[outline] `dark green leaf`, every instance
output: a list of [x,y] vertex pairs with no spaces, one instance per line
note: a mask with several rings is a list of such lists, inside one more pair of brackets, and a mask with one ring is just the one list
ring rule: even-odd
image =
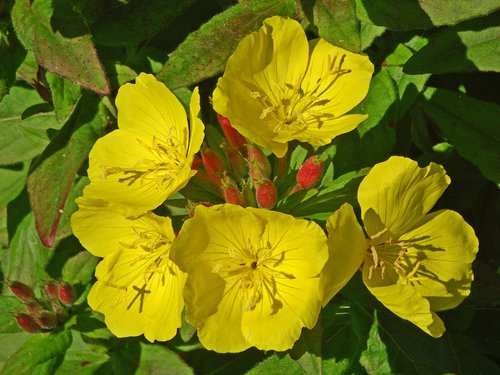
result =
[[290,0],[249,0],[236,5],[217,15],[195,32],[189,35],[187,39],[173,52],[163,69],[158,73],[157,78],[163,82],[172,89],[188,86],[215,75],[223,71],[227,60],[241,39],[251,32],[256,30],[261,26],[264,19],[273,15],[293,16],[295,12],[294,2]]
[[99,98],[92,94],[83,96],[76,111],[57,136],[46,149],[28,177],[28,189],[31,205],[35,214],[37,229],[44,244],[49,247],[53,244],[63,209],[77,171],[85,160],[92,146],[102,133],[108,121],[106,111]]
[[86,251],[82,251],[77,254],[68,260],[65,264],[62,270],[62,276],[63,280],[71,284],[88,284],[92,279],[94,271],[99,259]]
[[32,287],[36,285],[38,281],[46,276],[45,271],[45,267],[52,255],[51,251],[42,245],[35,228],[33,214],[29,214],[20,223],[13,237],[8,250],[3,254],[2,263],[2,267],[5,277],[11,280],[20,281]]
[[453,25],[457,23],[468,19],[486,15],[499,8],[498,1],[494,0],[479,0],[475,1],[465,0],[435,0],[431,1],[421,0],[356,0],[357,12],[359,19],[365,22],[370,22],[376,25],[385,26],[393,30],[429,29],[436,26],[449,25]]
[[317,30],[318,35],[334,45],[356,52],[361,52],[360,28],[359,21],[356,15],[356,8],[354,0],[319,0],[312,2],[308,0],[303,0],[302,2],[305,9],[305,14],[309,21]]
[[431,40],[428,45],[415,54],[404,66],[404,71],[409,74],[489,71],[500,72],[500,63],[497,57],[500,46],[500,28],[497,14],[488,17],[470,21],[444,30]]
[[29,162],[22,163],[24,164],[19,163],[8,167],[0,168],[0,207],[4,206],[17,197],[24,187],[29,167]]
[[372,25],[374,24],[364,22],[360,22],[360,47],[363,51],[372,45],[373,41],[380,36],[385,32],[386,28],[382,26]]
[[322,349],[322,335],[323,331],[321,323],[319,321],[312,330],[304,329],[303,328],[301,336],[289,352],[290,355],[304,371],[306,374],[311,375],[322,374],[322,359],[321,355]]
[[26,48],[34,52],[37,62],[48,70],[84,87],[102,94],[110,94],[110,89],[104,71],[98,57],[86,24],[82,16],[73,7],[71,3],[65,0],[36,0],[32,3],[28,0],[20,0],[15,2],[12,12],[12,17],[17,34],[19,38]]
[[81,92],[80,87],[63,78],[49,72],[45,75],[52,94],[52,98],[57,121],[64,124],[72,113],[81,96]]
[[139,365],[135,374],[140,375],[158,374],[173,375],[188,375],[193,374],[193,370],[180,359],[179,355],[161,346],[141,343],[141,353]]
[[442,89],[429,89],[424,92],[426,100],[421,106],[425,113],[431,118],[445,138],[453,145],[461,156],[475,164],[487,178],[500,185],[500,129],[497,122],[500,117],[500,106],[470,98],[460,93]]
[[367,345],[366,349],[361,353],[360,362],[366,370],[368,374],[381,375],[392,373],[388,356],[387,349],[378,332],[378,321],[375,313],[375,318],[370,329],[366,345]]
[[102,14],[96,22],[91,26],[92,34],[96,43],[106,45],[133,44],[149,38],[157,33],[174,19],[185,11],[188,7],[194,3],[194,0],[170,0],[167,6],[163,0],[150,0],[146,1],[138,0],[134,0],[119,5]]
[[22,302],[16,297],[0,295],[0,334],[19,332],[21,329],[17,324],[12,314],[16,312],[24,312],[24,306]]
[[28,160],[41,153],[49,141],[48,129],[57,129],[61,126],[57,122],[53,112],[41,112],[22,120],[21,115],[27,108],[43,102],[36,91],[23,85],[11,87],[10,93],[6,96],[0,104],[0,147],[0,165],[7,165]]
[[26,52],[17,39],[11,27],[0,28],[0,56],[2,56],[0,59],[0,101],[8,93],[11,86],[15,83],[16,71],[22,62],[26,54]]
[[288,355],[283,355],[273,354],[257,365],[245,374],[248,375],[280,375],[284,374],[291,375],[304,375],[305,373],[299,365]]
[[19,350],[6,361],[1,373],[3,375],[14,375],[34,373],[33,368],[52,360],[56,357],[64,353],[71,345],[72,337],[70,331],[64,331],[57,333],[33,335],[30,339],[23,344]]

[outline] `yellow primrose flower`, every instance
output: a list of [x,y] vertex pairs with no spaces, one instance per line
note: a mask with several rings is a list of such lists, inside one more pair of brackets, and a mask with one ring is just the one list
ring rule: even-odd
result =
[[442,166],[432,163],[425,168],[420,168],[415,161],[402,157],[392,157],[386,161],[375,165],[359,186],[358,199],[368,239],[356,219],[353,209],[349,204],[345,204],[328,219],[327,226],[331,256],[325,268],[322,288],[324,297],[323,304],[327,303],[336,292],[345,285],[362,263],[363,282],[377,299],[398,316],[411,322],[433,337],[440,337],[445,331],[444,324],[435,312],[456,307],[469,294],[473,275],[471,265],[478,248],[478,241],[473,230],[458,213],[449,209],[428,213],[451,182]]
[[176,333],[181,324],[181,313],[184,306],[182,291],[187,277],[169,258],[170,248],[175,237],[169,217],[161,217],[149,212],[134,218],[127,218],[109,208],[105,201],[88,199],[84,196],[78,199],[79,209],[71,218],[72,229],[86,249],[94,255],[105,258],[96,267],[96,281],[88,296],[88,303],[92,309],[104,314],[106,324],[112,333],[119,337],[143,335],[151,342],[156,340],[163,341],[171,339]]
[[332,45],[323,39],[308,42],[305,32],[296,20],[275,16],[265,20],[260,30],[243,38],[228,61],[224,75],[219,80],[213,95],[213,106],[217,112],[230,119],[232,126],[251,141],[270,150],[279,157],[283,157],[287,150],[287,142],[297,140],[317,146],[328,144],[334,137],[352,130],[368,116],[360,114],[345,115],[366,96],[374,67],[366,56],[356,54]]
[[186,320],[197,328],[200,341],[206,348],[219,352],[239,352],[253,346],[263,350],[274,350],[281,351],[289,349],[299,337],[303,327],[311,328],[315,326],[321,308],[320,275],[328,257],[326,236],[321,228],[313,222],[297,219],[289,215],[264,209],[248,208],[230,204],[209,207],[197,206],[194,217],[185,222],[173,247],[172,256],[181,269],[188,273],[184,295],[186,303]]
[[195,154],[200,148],[204,135],[204,125],[198,117],[200,106],[198,88],[193,91],[190,106],[190,131],[188,127],[185,110],[172,92],[152,75],[141,73],[136,79],[136,84],[127,83],[120,88],[116,100],[118,111],[118,130],[113,131],[97,141],[90,153],[88,173],[91,183],[87,189],[89,194],[108,201],[111,208],[115,208],[129,215],[139,214],[158,207],[166,198],[186,185],[188,181],[196,172],[190,168]]

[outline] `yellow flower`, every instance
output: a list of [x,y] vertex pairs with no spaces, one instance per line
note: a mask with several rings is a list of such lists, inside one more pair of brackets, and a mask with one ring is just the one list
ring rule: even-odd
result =
[[276,16],[265,20],[260,30],[243,38],[228,61],[224,75],[219,80],[213,95],[213,104],[216,111],[231,120],[232,126],[253,142],[270,150],[279,157],[285,156],[288,141],[297,140],[317,146],[328,144],[334,137],[352,130],[368,116],[359,114],[343,115],[353,108],[366,96],[373,71],[373,66],[367,57],[336,47],[321,39],[308,42],[305,33],[297,21]]
[[181,324],[181,313],[184,306],[182,291],[187,277],[169,258],[170,248],[175,237],[169,217],[161,217],[149,212],[134,218],[126,218],[108,207],[106,201],[78,198],[79,210],[71,218],[72,230],[81,242],[92,254],[104,258],[97,267],[96,272],[97,281],[93,286],[88,297],[88,303],[92,309],[104,314],[106,324],[112,333],[119,337],[143,335],[151,342],[155,340],[163,341],[173,338]]
[[323,305],[327,303],[336,292],[345,285],[362,263],[363,282],[375,297],[395,314],[411,322],[433,337],[440,337],[445,331],[444,324],[435,312],[456,307],[469,294],[473,275],[471,265],[478,248],[478,241],[473,230],[458,213],[451,210],[444,210],[428,213],[448,186],[450,180],[442,166],[432,163],[425,168],[419,168],[415,161],[402,157],[393,157],[373,168],[359,186],[358,195],[363,220],[368,237],[367,239],[355,216],[353,209],[349,204],[345,204],[330,217],[327,224],[329,246],[331,255],[325,269],[322,287],[324,295]]
[[197,88],[192,94],[190,106],[190,131],[185,112],[181,104],[171,91],[151,75],[142,73],[136,79],[136,84],[126,84],[120,88],[116,99],[119,129],[112,132],[97,141],[90,154],[88,173],[91,183],[87,188],[88,194],[108,201],[111,208],[115,208],[127,215],[139,214],[158,207],[166,198],[186,185],[188,181],[196,172],[191,169],[194,154],[199,150],[204,134],[204,125],[197,116],[200,110],[199,95]]
[[200,341],[206,348],[220,352],[239,352],[253,346],[263,350],[274,350],[281,351],[289,349],[299,337],[303,327],[311,328],[315,326],[321,307],[321,298],[319,286],[320,275],[328,256],[326,236],[321,228],[315,223],[297,219],[289,215],[263,209],[245,208],[235,205],[226,204],[209,207],[197,206],[194,217],[185,222],[173,247],[172,256],[179,267],[188,273],[184,295],[186,303],[186,319],[197,328]]

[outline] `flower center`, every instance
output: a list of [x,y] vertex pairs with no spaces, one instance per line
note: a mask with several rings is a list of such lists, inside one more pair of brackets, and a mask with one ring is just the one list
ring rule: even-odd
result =
[[251,97],[259,101],[264,108],[258,118],[263,119],[271,116],[276,123],[273,131],[277,133],[285,129],[297,133],[304,131],[312,123],[321,124],[323,120],[335,117],[332,113],[322,111],[322,107],[328,103],[334,98],[326,93],[342,75],[350,73],[350,69],[342,69],[346,55],[338,56],[334,56],[328,55],[327,67],[316,81],[306,87],[304,92],[304,87],[303,83],[305,76],[303,76],[295,82],[291,82],[285,83],[283,87],[277,81],[271,81],[265,92],[271,95],[266,95],[259,91],[250,92]]
[[245,311],[251,311],[265,298],[269,298],[274,313],[277,312],[283,305],[279,298],[279,293],[277,289],[277,283],[280,278],[293,279],[295,276],[276,269],[284,260],[284,251],[278,254],[274,254],[272,246],[269,244],[259,248],[249,247],[245,249],[228,249],[228,255],[215,264],[212,270],[227,281],[233,287],[238,287],[245,304]]
[[110,175],[119,174],[118,182],[125,183],[129,186],[139,181],[142,186],[153,182],[159,189],[165,184],[169,185],[174,182],[179,173],[184,167],[186,159],[185,151],[180,142],[175,137],[169,136],[165,142],[161,141],[154,136],[150,144],[146,144],[143,140],[137,139],[137,141],[151,156],[147,158],[140,160],[132,167],[128,168],[118,167],[105,167],[104,178]]
[[370,246],[367,253],[372,256],[373,263],[369,268],[368,279],[371,279],[375,270],[380,270],[381,278],[384,279],[385,273],[387,267],[394,269],[405,286],[409,282],[418,281],[419,277],[415,276],[421,265],[420,261],[412,263],[407,254],[408,248],[415,245],[409,241],[401,241],[388,238],[388,229],[386,228],[370,238]]

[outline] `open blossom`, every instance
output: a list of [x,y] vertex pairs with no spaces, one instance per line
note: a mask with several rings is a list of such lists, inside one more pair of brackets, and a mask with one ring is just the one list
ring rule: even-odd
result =
[[188,274],[184,295],[186,303],[186,320],[197,328],[200,341],[206,348],[220,352],[239,352],[253,346],[263,350],[276,350],[281,351],[289,349],[299,337],[303,327],[311,328],[315,326],[321,308],[320,275],[328,257],[328,251],[325,234],[317,224],[288,215],[263,209],[245,208],[230,204],[209,207],[197,206],[194,217],[185,222],[173,247],[172,259]]
[[87,189],[89,194],[109,202],[109,207],[118,209],[128,215],[140,214],[157,207],[169,196],[182,188],[196,172],[190,168],[195,154],[200,148],[204,135],[204,125],[198,117],[200,106],[199,92],[196,88],[192,94],[190,106],[190,129],[186,117],[186,113],[180,102],[169,89],[151,75],[142,73],[136,79],[136,84],[124,84],[119,90],[116,100],[118,111],[118,130],[113,131],[97,141],[90,153],[88,173],[91,183]]
[[232,126],[251,141],[270,150],[280,158],[287,152],[287,143],[292,140],[297,140],[317,146],[328,144],[334,137],[352,130],[368,116],[360,114],[345,115],[366,96],[374,67],[366,56],[356,54],[335,46],[322,39],[308,42],[305,32],[297,21],[276,16],[265,20],[260,30],[243,38],[233,54],[229,59],[223,76],[219,80],[213,95],[213,105],[217,112],[230,119]]
[[425,168],[420,168],[415,161],[402,157],[392,157],[386,161],[375,165],[359,186],[358,197],[367,238],[358,222],[350,205],[346,203],[328,219],[329,245],[332,255],[325,267],[325,276],[323,285],[324,297],[323,305],[327,303],[338,290],[343,287],[362,264],[363,281],[373,295],[396,315],[411,322],[433,337],[440,337],[445,330],[444,324],[435,312],[452,308],[460,304],[469,293],[473,276],[471,265],[478,248],[478,241],[473,230],[457,212],[450,210],[429,211],[446,189],[450,181],[442,166],[432,163]]
[[181,313],[184,306],[182,294],[186,276],[169,258],[170,248],[175,237],[170,218],[161,217],[149,212],[133,218],[127,218],[108,207],[107,203],[101,200],[89,199],[84,196],[78,199],[79,209],[71,218],[73,232],[89,252],[104,259],[99,263],[96,269],[97,282],[93,286],[88,296],[88,303],[92,309],[104,314],[106,326],[118,337],[145,335],[149,341],[163,341],[173,338],[181,324]]

